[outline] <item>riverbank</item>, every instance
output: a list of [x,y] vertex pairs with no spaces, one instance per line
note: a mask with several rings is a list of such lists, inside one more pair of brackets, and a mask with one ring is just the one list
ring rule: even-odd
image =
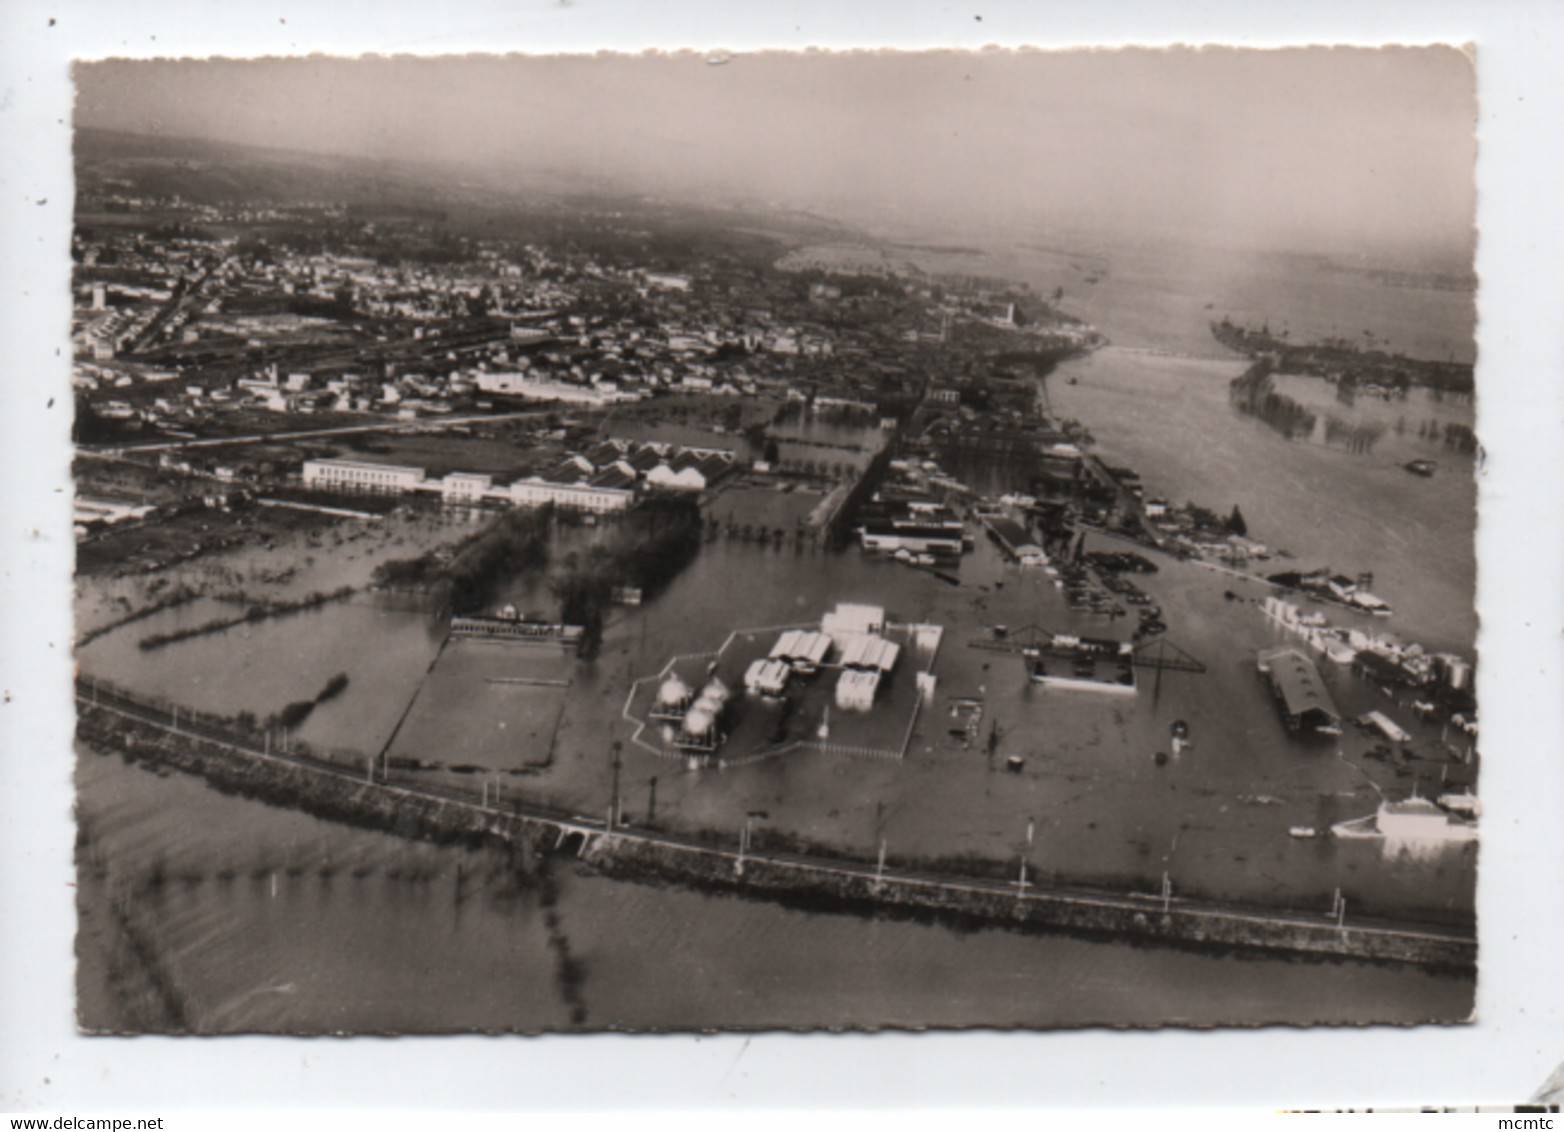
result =
[[[1193,499],[1223,512],[1240,506],[1251,538],[1291,556],[1289,567],[1373,574],[1373,590],[1395,609],[1392,630],[1431,649],[1473,657],[1478,623],[1475,607],[1477,490],[1469,458],[1447,459],[1442,445],[1393,428],[1400,414],[1469,421],[1471,405],[1426,403],[1420,390],[1404,407],[1364,400],[1356,411],[1357,418],[1388,426],[1372,454],[1355,454],[1341,447],[1282,437],[1260,422],[1237,414],[1229,404],[1229,382],[1243,370],[1242,359],[1207,361],[1150,356],[1112,347],[1064,364],[1048,385],[1055,414],[1091,422],[1098,457],[1140,470],[1147,495],[1178,503]],[[1331,386],[1317,379],[1291,377],[1277,387],[1318,413],[1345,412],[1331,397]],[[1401,465],[1418,456],[1435,456],[1448,464],[1431,480],[1409,475]]]

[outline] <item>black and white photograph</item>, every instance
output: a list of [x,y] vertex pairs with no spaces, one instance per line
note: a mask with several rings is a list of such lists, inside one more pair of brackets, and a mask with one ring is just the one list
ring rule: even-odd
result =
[[74,65],[71,326],[75,550],[76,1024],[87,1034],[386,1034],[1465,1024],[1475,1013],[1482,752],[1477,698],[1476,57],[1470,46],[1354,47],[101,59]]

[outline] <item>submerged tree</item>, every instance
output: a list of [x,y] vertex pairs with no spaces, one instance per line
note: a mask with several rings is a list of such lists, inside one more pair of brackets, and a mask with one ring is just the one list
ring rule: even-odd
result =
[[1226,528],[1231,534],[1243,537],[1247,535],[1247,525],[1239,507],[1236,503],[1226,523]]

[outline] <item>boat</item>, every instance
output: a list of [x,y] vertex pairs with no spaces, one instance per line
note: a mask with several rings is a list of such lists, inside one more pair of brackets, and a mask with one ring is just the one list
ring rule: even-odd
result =
[[1431,478],[1437,469],[1437,464],[1434,460],[1420,459],[1411,461],[1404,465],[1404,469],[1410,473],[1425,478]]
[[1337,640],[1327,640],[1324,646],[1326,655],[1335,663],[1350,665],[1357,656],[1357,650]]
[[1437,804],[1450,812],[1474,819],[1481,815],[1481,803],[1477,796],[1471,793],[1469,789],[1458,794],[1454,793],[1441,794],[1438,798]]
[[1295,838],[1305,839],[1316,838],[1322,836],[1321,832],[1313,827],[1307,826],[1294,826],[1289,828],[1289,835]]

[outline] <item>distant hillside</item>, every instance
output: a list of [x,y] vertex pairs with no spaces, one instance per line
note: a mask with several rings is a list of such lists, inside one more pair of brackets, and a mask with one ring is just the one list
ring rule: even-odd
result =
[[240,202],[281,204],[315,200],[375,202],[391,199],[424,200],[433,188],[428,172],[390,162],[318,155],[205,140],[82,129],[75,135],[74,158],[79,193],[114,191],[144,197],[180,196],[195,203],[228,204]]
[[76,133],[74,155],[79,197],[99,192],[155,198],[178,196],[192,203],[278,205],[315,201],[342,202],[361,214],[381,210],[417,215],[434,206],[457,222],[500,214],[557,220],[593,218],[613,229],[645,224],[665,232],[749,232],[788,244],[852,234],[827,218],[796,210],[728,200],[677,200],[641,191],[639,187],[573,171],[522,166],[501,160],[467,168],[356,156],[326,155],[198,139],[80,128]]

